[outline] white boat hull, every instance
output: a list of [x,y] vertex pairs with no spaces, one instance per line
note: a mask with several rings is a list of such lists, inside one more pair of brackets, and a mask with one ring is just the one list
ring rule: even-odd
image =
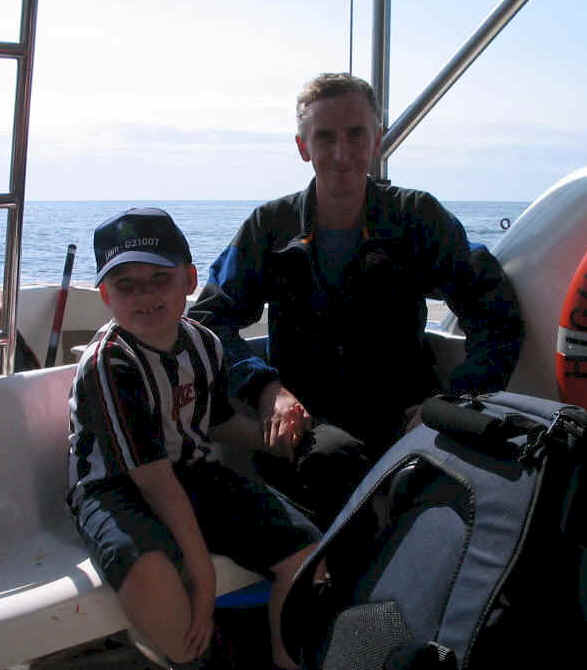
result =
[[[521,305],[526,333],[519,361],[508,386],[508,391],[559,400],[555,370],[555,358],[558,328],[563,303],[571,280],[587,249],[587,166],[560,180],[528,207],[503,237],[493,251],[513,283]],[[460,334],[454,315],[449,315],[441,325],[441,336],[453,337]],[[437,351],[442,351],[442,345],[437,345]],[[448,347],[454,351],[449,342]]]

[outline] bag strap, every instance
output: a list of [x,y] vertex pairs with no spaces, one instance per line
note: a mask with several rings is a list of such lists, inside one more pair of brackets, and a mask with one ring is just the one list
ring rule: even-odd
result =
[[[471,398],[469,407],[455,404],[456,398],[448,396],[438,396],[424,401],[422,409],[422,420],[428,427],[451,436],[458,440],[470,443],[479,450],[494,455],[506,456],[520,462],[533,458],[543,449],[563,445],[575,457],[582,461],[587,459],[587,411],[577,406],[561,406],[554,414],[550,425],[546,426],[521,413],[508,413],[502,418],[481,413],[484,404]],[[528,436],[526,442],[520,445],[509,441],[524,435]]]
[[554,414],[552,423],[547,432],[550,437],[554,440],[564,439],[566,441],[570,439],[571,443],[571,447],[578,449],[582,448],[587,448],[587,411],[577,406],[568,405],[562,407]]
[[471,403],[473,408],[454,404],[442,396],[427,399],[422,405],[422,420],[429,427],[441,433],[447,434],[459,441],[463,441],[488,454],[505,456],[517,461],[521,460],[526,456],[525,447],[508,441],[523,434],[528,436],[527,443],[535,443],[546,429],[544,425],[519,413],[509,413],[503,418],[495,417],[481,412],[482,405],[478,403],[479,409],[475,408],[475,402]]
[[383,670],[458,670],[458,665],[456,654],[450,649],[433,641],[423,643],[419,641],[414,641],[393,649],[387,657],[383,666]]

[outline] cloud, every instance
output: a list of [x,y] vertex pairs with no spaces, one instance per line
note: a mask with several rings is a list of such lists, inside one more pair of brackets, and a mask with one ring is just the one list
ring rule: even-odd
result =
[[493,141],[469,142],[465,136],[462,142],[443,146],[408,145],[400,148],[388,163],[388,172],[393,183],[430,190],[438,197],[445,200],[480,200],[531,201],[559,179],[587,163],[584,148],[587,144],[585,133],[567,134],[554,133],[529,141],[521,135],[509,141],[498,137]]
[[288,143],[292,143],[294,133],[276,132],[260,132],[231,129],[199,129],[187,130],[167,125],[127,124],[112,128],[113,134],[119,134],[122,139],[131,142],[163,143],[183,145],[270,145]]
[[[312,174],[311,166],[302,163],[295,148],[293,133],[244,130],[233,128],[179,128],[169,124],[120,123],[98,125],[89,133],[30,142],[28,191],[30,199],[122,199],[131,198],[264,200],[303,188]],[[440,120],[417,129],[389,160],[389,173],[394,183],[429,190],[443,200],[531,200],[561,177],[586,163],[587,131],[581,128],[575,131],[537,124],[524,124],[516,122],[454,122]]]

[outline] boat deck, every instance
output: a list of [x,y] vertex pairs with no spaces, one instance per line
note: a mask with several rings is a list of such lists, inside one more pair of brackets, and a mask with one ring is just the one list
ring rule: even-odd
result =
[[129,643],[125,633],[106,637],[40,658],[29,663],[3,667],[0,670],[87,670],[91,668],[95,670],[110,670],[115,667],[119,670],[154,670],[160,667],[150,661]]
[[[130,642],[126,630],[47,655],[26,663],[10,666],[0,666],[0,670],[113,670],[155,670],[161,667],[140,653]],[[258,667],[270,667],[271,661],[267,613],[265,607],[256,607],[252,609],[218,609],[215,617],[220,633],[221,639],[230,639],[230,645],[214,648],[213,657],[213,670],[231,670],[235,668]],[[261,634],[265,628],[266,635]]]

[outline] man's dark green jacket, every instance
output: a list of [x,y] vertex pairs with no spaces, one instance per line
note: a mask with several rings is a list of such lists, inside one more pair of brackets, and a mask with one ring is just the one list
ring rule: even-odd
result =
[[[216,332],[224,344],[232,394],[255,404],[261,389],[270,380],[277,379],[301,401],[313,416],[323,418],[362,438],[384,440],[396,430],[404,409],[440,389],[434,375],[432,357],[423,337],[427,318],[426,296],[444,299],[459,319],[459,324],[466,336],[466,360],[452,371],[449,384],[451,392],[486,392],[504,389],[517,361],[523,330],[519,307],[512,286],[497,261],[484,246],[469,246],[463,227],[453,215],[428,193],[368,181],[365,205],[363,235],[358,252],[345,271],[342,290],[333,291],[325,284],[316,260],[314,240],[315,181],[304,191],[269,202],[256,208],[212,266],[208,282],[189,314]],[[269,364],[253,354],[237,331],[258,321],[267,302],[269,306]]]

